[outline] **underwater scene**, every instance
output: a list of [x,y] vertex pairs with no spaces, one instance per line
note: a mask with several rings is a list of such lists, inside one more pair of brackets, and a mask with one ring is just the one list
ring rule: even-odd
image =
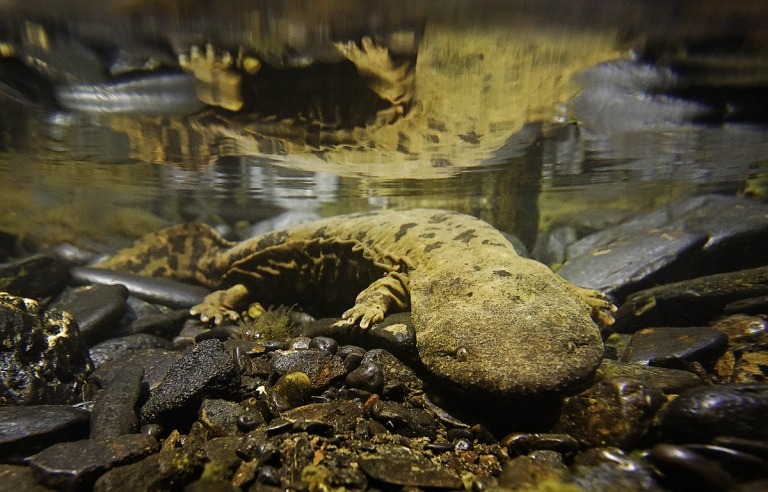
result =
[[768,4],[757,0],[447,0],[291,0],[0,0],[0,491],[59,491],[312,492],[429,490],[579,492],[768,491]]

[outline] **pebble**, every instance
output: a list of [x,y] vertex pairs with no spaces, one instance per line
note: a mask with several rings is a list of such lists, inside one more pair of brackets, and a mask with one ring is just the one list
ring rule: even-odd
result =
[[345,380],[345,384],[351,387],[361,389],[373,393],[379,393],[383,390],[384,384],[384,376],[381,367],[373,363],[361,363],[357,368],[347,374]]
[[687,444],[686,448],[708,459],[715,461],[733,476],[741,479],[750,480],[768,477],[768,462],[754,455],[745,452],[711,444]]
[[88,490],[99,476],[111,468],[136,461],[158,450],[160,446],[155,439],[143,434],[129,434],[110,438],[97,440],[92,439],[54,444],[32,457],[30,464],[37,472],[42,484],[61,490]]
[[333,354],[335,354],[338,348],[338,342],[332,338],[323,336],[313,337],[310,342],[308,348],[312,348]]
[[88,377],[88,385],[87,390],[91,393],[94,389],[90,388],[95,385],[95,389],[105,388],[114,377],[122,371],[124,366],[141,366],[144,370],[142,382],[146,384],[150,390],[154,390],[161,382],[168,372],[169,368],[181,357],[182,353],[161,348],[148,348],[137,351],[118,359],[104,363]]
[[72,287],[65,290],[49,308],[68,312],[77,322],[81,337],[89,347],[95,344],[113,337],[119,327],[118,322],[126,312],[126,300],[128,296],[128,291],[123,285],[93,285],[95,286]]
[[503,464],[501,473],[498,479],[498,485],[503,488],[514,490],[538,490],[542,483],[559,484],[570,481],[571,473],[565,464],[561,454],[555,451],[547,450],[540,450],[524,456],[519,456],[508,461]]
[[359,419],[363,419],[365,412],[363,405],[357,401],[341,401],[337,402],[315,403],[288,410],[272,421],[266,429],[268,433],[280,429],[289,429],[293,432],[305,431],[314,434],[329,436],[354,430]]
[[412,391],[419,391],[423,389],[423,382],[417,375],[414,370],[407,366],[393,355],[385,350],[381,349],[375,349],[367,351],[360,364],[367,363],[372,363],[377,365],[382,368],[384,379],[384,387],[382,391],[382,395],[388,397],[394,397],[406,394]]
[[716,329],[727,335],[730,342],[746,343],[758,341],[766,334],[768,334],[768,318],[764,315],[752,315],[736,314],[716,321],[712,326]]
[[79,402],[86,376],[93,368],[87,349],[80,336],[75,322],[69,314],[57,311],[44,311],[35,300],[16,297],[0,291],[0,338],[3,342],[0,346],[0,404],[24,405],[37,404],[62,404]]
[[88,437],[89,429],[90,412],[63,405],[36,405],[34,406],[0,406],[0,455],[7,459],[23,458],[32,454],[47,446],[59,442],[80,440]]
[[38,483],[36,476],[32,468],[25,466],[6,464],[0,464],[0,483],[3,484],[4,490],[19,492],[54,492],[54,490]]
[[192,420],[196,417],[199,406],[205,398],[234,398],[238,394],[240,382],[235,364],[231,356],[219,340],[208,340],[200,343],[171,365],[161,384],[151,392],[149,399],[141,408],[140,421],[142,425],[149,423],[159,423],[165,427],[174,428]]
[[728,337],[718,329],[709,327],[682,327],[676,328],[660,327],[643,329],[634,333],[631,341],[622,358],[623,362],[665,367],[677,365],[679,360],[690,362],[696,361],[703,363],[714,362],[726,351],[728,344]]
[[658,410],[666,400],[660,391],[635,380],[616,378],[601,381],[578,395],[565,398],[559,419],[550,432],[567,434],[578,440],[583,447],[595,447],[612,446],[622,448],[631,448],[639,444],[646,435]]
[[634,455],[631,457],[626,455],[621,449],[613,447],[602,447],[589,449],[575,457],[573,466],[571,468],[573,472],[573,482],[580,490],[628,492],[657,492],[661,490],[652,467],[645,459]]
[[666,406],[660,418],[660,429],[665,439],[673,442],[706,443],[719,436],[726,436],[742,438],[768,440],[768,428],[765,424],[768,413],[768,384],[733,384],[689,389],[683,392]]
[[111,285],[120,284],[125,286],[131,294],[146,301],[163,305],[178,309],[183,308],[189,308],[202,302],[204,298],[210,291],[202,287],[192,285],[161,278],[142,276],[123,272],[89,267],[75,267],[71,269],[71,280],[78,284],[94,284]]
[[95,400],[91,413],[90,430],[90,439],[104,439],[137,432],[138,427],[138,420],[135,412],[135,408],[141,392],[141,387],[144,371],[142,365],[134,364],[123,364],[120,370],[104,388]]
[[[206,428],[210,437],[229,437],[236,436],[240,437],[243,433],[238,424],[239,419],[249,411],[243,407],[236,403],[220,399],[204,399],[201,405],[198,414],[198,422],[202,423]],[[252,416],[260,415],[256,412],[251,412]]]
[[270,407],[273,413],[281,413],[292,408],[298,407],[308,402],[312,388],[312,381],[307,375],[301,372],[290,372],[280,377],[274,385],[272,392],[273,397],[270,402]]

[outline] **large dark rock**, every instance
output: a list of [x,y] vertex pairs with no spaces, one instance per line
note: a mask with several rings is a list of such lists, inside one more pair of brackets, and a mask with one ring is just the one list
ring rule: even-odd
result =
[[709,386],[686,390],[666,406],[660,420],[660,428],[664,438],[676,442],[708,442],[718,436],[726,436],[768,440],[768,427],[766,423],[768,416],[768,384],[741,384],[737,385]]
[[345,376],[346,372],[341,360],[338,356],[324,351],[313,349],[306,350],[289,350],[276,352],[271,362],[273,371],[281,375],[297,372],[301,372],[310,378],[312,390],[326,389],[332,382]]
[[679,365],[679,361],[691,362],[695,361],[704,363],[713,362],[724,353],[728,345],[728,337],[719,330],[709,327],[661,327],[657,328],[648,328],[635,332],[622,358],[625,363],[637,363],[665,367]]
[[616,321],[614,328],[621,332],[632,332],[640,328],[659,326],[701,326],[724,314],[724,307],[738,300],[768,294],[768,266],[758,268],[706,276],[647,289],[630,295],[620,307],[615,316]]
[[80,401],[82,389],[87,375],[93,368],[87,349],[81,338],[76,324],[68,313],[56,311],[43,311],[36,301],[0,293],[0,340],[4,341],[0,348],[0,404],[28,405],[33,404],[66,404]]
[[57,489],[70,491],[89,490],[98,477],[111,468],[136,461],[159,449],[159,445],[155,438],[142,434],[129,434],[103,440],[86,440],[54,444],[33,457],[30,463],[44,484]]
[[371,453],[364,453],[361,458],[360,467],[370,477],[388,484],[416,487],[455,488],[462,488],[462,481],[455,475],[431,462],[420,452],[403,446],[392,444],[381,444],[376,447],[376,451]]
[[205,455],[202,449],[192,451],[184,449],[162,451],[152,455],[136,463],[113,469],[103,475],[98,479],[93,488],[93,492],[144,492],[164,490],[180,490],[183,485],[196,479],[202,471]]
[[58,442],[79,440],[88,437],[90,413],[86,411],[63,405],[37,405],[35,406],[0,406],[0,455],[5,459],[22,458],[30,455],[45,447]]
[[764,265],[768,260],[768,248],[763,247],[768,239],[768,206],[743,198],[714,195],[704,195],[675,201],[655,211],[637,216],[616,227],[599,232],[581,239],[568,248],[568,261],[558,273],[575,284],[601,290],[621,299],[632,292],[657,284],[677,281],[712,274]]
[[33,469],[27,466],[23,466],[6,464],[0,464],[0,482],[5,490],[17,492],[53,492],[54,490],[38,483],[34,473]]
[[205,398],[235,398],[238,394],[241,381],[233,358],[220,341],[214,339],[201,342],[172,365],[161,383],[152,393],[140,412],[140,421],[142,425],[149,423],[168,423],[175,427],[190,423],[195,419],[200,405]]
[[90,439],[103,439],[133,433],[138,430],[138,419],[135,412],[135,408],[141,392],[142,379],[144,371],[143,367],[137,364],[125,364],[122,369],[106,386],[96,399],[92,410]]
[[98,368],[106,363],[137,352],[150,348],[157,348],[171,350],[175,347],[170,341],[154,335],[146,334],[135,334],[122,337],[114,338],[100,343],[91,347],[89,352],[95,368]]
[[70,263],[54,255],[44,254],[40,254],[9,263],[0,264],[0,283],[2,291],[21,297],[25,297],[39,300],[58,293],[66,284],[69,276]]

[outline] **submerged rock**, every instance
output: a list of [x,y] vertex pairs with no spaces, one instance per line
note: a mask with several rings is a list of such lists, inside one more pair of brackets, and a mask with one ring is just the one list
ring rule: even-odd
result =
[[21,458],[28,456],[43,448],[59,442],[79,440],[88,437],[90,413],[84,410],[78,409],[63,405],[37,405],[33,406],[0,406],[0,454],[4,459]]
[[0,293],[0,340],[4,341],[0,349],[0,404],[28,405],[35,404],[58,404],[79,402],[86,376],[93,368],[87,349],[81,338],[75,322],[68,313],[56,311],[43,311],[36,301]]

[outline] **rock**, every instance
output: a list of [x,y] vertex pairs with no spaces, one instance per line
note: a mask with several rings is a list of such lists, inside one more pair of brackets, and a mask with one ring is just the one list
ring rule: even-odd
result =
[[277,373],[282,375],[294,372],[301,372],[308,376],[311,382],[311,388],[315,391],[325,389],[334,381],[346,375],[341,359],[335,355],[315,349],[277,351],[272,359],[272,369]]
[[144,372],[143,367],[137,364],[124,364],[120,372],[108,383],[103,391],[99,394],[94,403],[91,415],[90,429],[90,439],[104,439],[134,433],[138,430],[138,419],[135,412],[135,408],[141,392],[141,385]]
[[654,471],[650,463],[636,456],[629,457],[620,449],[611,447],[591,448],[576,456],[572,469],[574,474],[573,479],[574,484],[581,490],[628,492],[659,492],[663,489],[657,482]]
[[384,384],[384,376],[381,367],[373,363],[361,363],[358,367],[349,373],[345,379],[345,384],[353,388],[357,388],[372,393],[379,393],[383,390]]
[[660,391],[665,394],[677,394],[689,388],[699,387],[703,385],[701,379],[696,375],[688,371],[658,367],[653,367],[636,364],[631,364],[604,359],[596,373],[596,381],[615,378],[636,380],[647,386]]
[[639,328],[659,326],[701,326],[722,315],[726,305],[740,299],[768,293],[768,266],[753,269],[701,277],[691,280],[669,284],[634,293],[621,305],[615,316],[616,320],[614,327],[619,332],[632,332]]
[[704,195],[678,200],[650,213],[639,215],[618,226],[581,239],[568,248],[568,263],[557,273],[575,284],[601,290],[620,299],[632,292],[660,283],[678,281],[704,275],[753,267],[768,263],[768,254],[759,246],[768,240],[768,206],[747,199],[715,195]]
[[285,412],[273,420],[267,428],[267,432],[274,433],[281,430],[286,429],[296,432],[304,431],[320,435],[332,435],[349,431],[354,429],[358,419],[362,419],[364,415],[364,409],[362,403],[355,401],[341,401],[337,402],[316,403],[299,407]]
[[141,434],[130,434],[102,440],[86,440],[54,444],[32,457],[30,464],[38,473],[41,483],[60,490],[89,490],[97,478],[113,467],[135,462],[159,449],[159,444],[154,438]]
[[613,446],[627,449],[637,445],[646,435],[657,412],[665,400],[661,392],[638,381],[622,379],[608,379],[596,384],[578,395],[566,398],[559,419],[550,432],[567,434],[577,439],[584,447]]
[[35,406],[0,406],[0,455],[6,459],[26,457],[49,445],[64,441],[73,441],[88,438],[90,413],[86,411],[63,405],[37,405]]
[[[561,455],[555,451],[541,450],[525,456],[520,456],[503,464],[501,474],[498,479],[498,483],[501,488],[511,490],[537,490],[542,483],[561,484],[568,483],[572,475],[564,463]],[[566,487],[564,490],[570,491]]]
[[372,363],[378,365],[382,369],[384,377],[384,387],[382,391],[382,395],[387,397],[398,396],[402,396],[412,391],[420,391],[423,387],[423,382],[418,377],[415,372],[390,353],[382,349],[374,349],[368,351],[360,363]]
[[366,490],[368,485],[366,477],[359,469],[351,468],[344,468],[340,469],[333,467],[309,465],[302,469],[301,476],[302,485],[308,490],[332,490],[336,487],[341,490]]
[[3,485],[4,490],[19,492],[54,492],[54,490],[39,484],[32,469],[28,466],[24,466],[5,464],[0,464],[0,481]]
[[142,276],[128,273],[89,267],[76,267],[71,270],[72,280],[78,284],[124,285],[132,295],[149,302],[165,305],[176,309],[189,308],[202,302],[204,298],[210,291],[202,287],[174,281],[162,278]]
[[181,357],[182,353],[162,348],[145,348],[137,351],[118,359],[105,363],[90,375],[88,379],[89,385],[94,385],[103,389],[117,374],[121,372],[124,365],[137,365],[144,368],[142,382],[147,384],[150,390],[156,389],[168,372],[169,368]]
[[125,329],[135,334],[150,334],[170,338],[178,334],[180,329],[184,322],[191,317],[188,309],[184,308],[171,311],[166,313],[145,316],[133,322]]
[[577,231],[572,227],[566,226],[554,229],[538,235],[532,252],[534,259],[551,267],[565,263],[566,257],[566,248],[577,240]]
[[670,328],[660,327],[643,329],[635,332],[629,345],[622,358],[622,362],[644,364],[664,367],[673,366],[679,364],[679,360],[690,362],[696,361],[701,363],[714,362],[724,353],[728,345],[728,337],[717,329],[708,327],[690,327]]
[[333,354],[335,354],[338,348],[338,342],[332,338],[323,336],[318,336],[311,339],[308,348],[311,348],[327,352]]
[[718,320],[712,326],[716,329],[727,335],[730,342],[743,343],[755,342],[763,338],[767,338],[768,332],[768,318],[764,315],[752,315],[737,314]]
[[543,434],[521,433],[514,433],[506,436],[501,440],[500,444],[508,449],[508,453],[512,457],[523,455],[527,455],[533,451],[546,450],[555,451],[565,456],[570,457],[576,454],[580,447],[579,441],[566,434]]
[[0,283],[3,291],[15,296],[40,300],[46,297],[57,294],[67,283],[69,276],[70,263],[55,255],[45,254],[40,254],[9,263],[0,264]]
[[221,469],[225,478],[231,478],[243,460],[238,456],[236,452],[239,446],[242,441],[242,437],[238,436],[236,437],[219,437],[213,438],[207,442],[203,448],[207,459],[215,464],[217,468]]
[[768,462],[760,457],[742,451],[731,449],[726,447],[709,444],[688,444],[683,447],[705,458],[715,461],[725,470],[735,477],[744,480],[751,480],[768,477]]
[[712,444],[714,445],[744,452],[758,457],[765,461],[768,461],[768,440],[763,440],[743,438],[724,436],[720,436],[712,439]]
[[650,456],[657,468],[675,485],[686,490],[721,492],[735,490],[736,482],[732,476],[715,462],[683,447],[669,444],[656,444],[651,449]]
[[0,340],[4,341],[0,349],[0,404],[26,405],[35,404],[63,404],[79,402],[86,376],[93,368],[87,349],[80,337],[77,326],[69,314],[56,311],[43,311],[36,301],[17,297],[0,292]]
[[451,488],[455,489],[463,488],[462,481],[455,475],[428,460],[422,453],[404,446],[392,444],[379,444],[374,453],[361,453],[360,468],[370,477],[388,484],[415,487]]
[[199,344],[172,364],[162,382],[151,394],[148,400],[142,407],[140,413],[140,424],[172,422],[177,426],[181,426],[184,422],[188,422],[196,416],[199,406],[205,398],[234,398],[238,395],[240,379],[233,359],[219,340],[207,340]]
[[67,288],[49,308],[68,312],[78,324],[81,336],[86,345],[90,346],[112,337],[118,331],[118,322],[125,312],[128,293],[127,289],[121,285],[97,285],[90,286]]
[[426,412],[418,409],[406,407],[396,402],[379,400],[374,403],[369,410],[372,417],[379,422],[392,431],[408,437],[427,437],[431,439],[435,439],[437,426],[433,417]]
[[243,435],[237,424],[238,418],[247,412],[247,409],[236,403],[224,400],[216,399],[205,399],[200,407],[198,419],[207,429],[210,437],[218,437],[241,436]]
[[705,443],[718,436],[727,436],[754,439],[768,439],[768,428],[765,424],[765,419],[768,414],[768,384],[736,384],[720,386],[709,386],[686,390],[666,406],[660,418],[660,429],[665,439],[674,442]]
[[95,368],[97,369],[105,363],[143,350],[149,348],[159,348],[169,350],[173,350],[173,344],[165,339],[154,335],[144,334],[135,334],[122,337],[115,338],[102,342],[91,347],[89,352]]
[[272,413],[278,414],[290,409],[298,407],[307,403],[309,399],[312,388],[312,383],[309,377],[305,374],[301,372],[291,372],[280,377],[273,387],[270,395],[271,397],[269,402]]
[[93,489],[94,492],[147,492],[161,490],[171,490],[193,481],[201,472],[205,456],[202,450],[191,451],[184,449],[162,451],[152,455],[136,463],[111,470],[99,478],[96,482]]

